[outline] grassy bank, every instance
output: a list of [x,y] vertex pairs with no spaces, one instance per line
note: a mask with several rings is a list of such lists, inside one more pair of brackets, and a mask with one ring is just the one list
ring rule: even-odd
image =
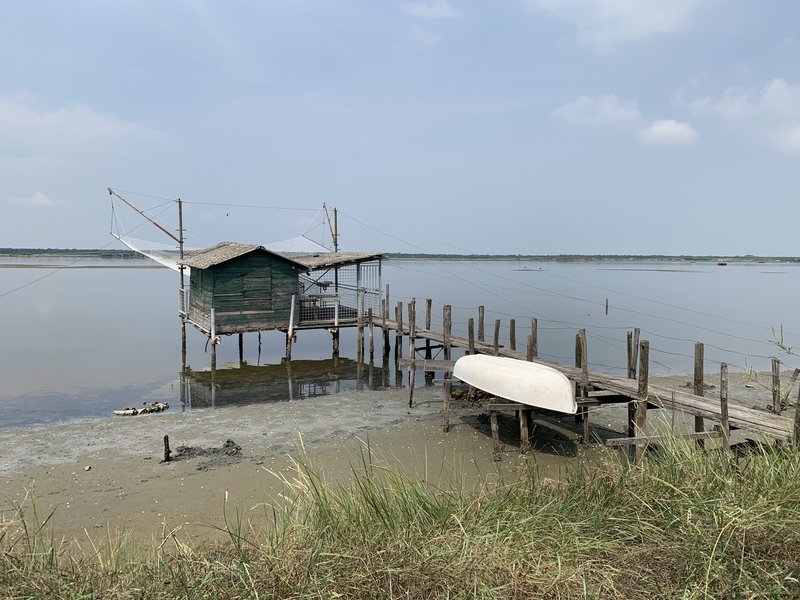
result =
[[737,460],[716,453],[700,454],[688,445],[677,443],[649,457],[645,469],[629,467],[609,453],[603,465],[570,470],[559,483],[539,477],[534,468],[515,480],[474,492],[455,479],[435,485],[377,465],[366,448],[347,487],[327,484],[307,459],[298,463],[279,507],[264,505],[263,519],[245,522],[237,512],[226,512],[226,544],[194,548],[180,541],[179,532],[164,531],[160,539],[145,548],[125,536],[112,539],[67,541],[53,539],[48,515],[39,515],[29,506],[18,507],[17,516],[0,528],[0,594],[4,597],[125,598],[285,598],[289,597],[430,598],[458,597],[471,598],[667,598],[800,597],[800,455],[788,449],[769,449]]

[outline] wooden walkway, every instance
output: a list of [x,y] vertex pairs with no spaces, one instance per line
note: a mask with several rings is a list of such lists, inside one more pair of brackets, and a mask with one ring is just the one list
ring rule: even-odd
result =
[[[413,327],[401,320],[375,318],[372,323],[384,330],[384,354],[388,355],[389,332],[394,331],[397,335],[408,336],[416,343],[420,340],[427,340],[446,349],[445,360],[451,359],[447,348],[473,349],[477,353],[492,354],[522,360],[530,359],[558,370],[586,391],[582,398],[578,397],[580,408],[608,403],[627,403],[633,412],[640,411],[637,419],[638,431],[633,427],[629,432],[632,441],[646,439],[644,432],[646,408],[661,408],[677,411],[703,419],[709,419],[719,422],[730,429],[739,429],[781,440],[791,440],[798,420],[765,411],[727,403],[727,393],[724,401],[647,383],[647,364],[640,365],[640,379],[617,377],[587,370],[585,358],[582,367],[569,365],[528,356],[521,352],[491,343],[451,335],[430,329]],[[414,358],[416,353],[425,349],[424,345],[410,350],[410,358]],[[497,339],[497,327],[495,327],[495,339]],[[448,324],[445,318],[445,330]],[[640,437],[633,438],[634,433]]]

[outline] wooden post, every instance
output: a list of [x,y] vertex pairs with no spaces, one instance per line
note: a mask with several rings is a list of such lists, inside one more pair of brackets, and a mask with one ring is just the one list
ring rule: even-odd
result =
[[374,361],[374,334],[373,313],[373,309],[370,307],[368,310],[368,327],[369,349],[369,355],[370,361]]
[[164,457],[163,462],[171,462],[171,452],[168,435],[164,435],[163,439],[164,451]]
[[[644,340],[640,343],[639,352],[639,368],[638,391],[638,399],[636,404],[635,425],[635,432],[637,437],[642,437],[646,435],[647,408],[649,369],[649,341]],[[646,449],[646,445],[636,445],[635,456],[636,464],[641,464]]]
[[444,360],[451,360],[452,353],[451,342],[452,312],[452,308],[450,304],[443,307],[443,334],[444,356]]
[[631,379],[635,379],[635,367],[632,360],[633,354],[633,332],[628,330],[627,335],[626,343],[627,353],[627,378]]
[[395,355],[396,361],[403,356],[403,339],[404,335],[403,318],[403,303],[398,301],[396,309],[396,315],[397,327],[395,341]]
[[[386,324],[388,317],[388,304],[387,299],[382,299],[382,316],[383,320],[382,325],[382,339],[383,337],[382,355],[384,360],[388,359],[390,351],[390,340],[389,331]],[[387,295],[388,293],[388,284],[387,286]]]
[[529,339],[529,348],[528,353],[531,358],[528,359],[531,360],[538,357],[538,318],[531,318],[531,333]]
[[359,363],[364,361],[364,336],[365,314],[365,294],[364,290],[360,290],[358,296],[357,319],[357,355]]
[[728,409],[728,366],[725,362],[720,364],[720,400],[721,418],[720,420],[722,432],[722,446],[724,451],[730,450],[730,429]]
[[286,334],[286,347],[285,356],[287,360],[291,360],[292,347],[294,332],[295,305],[296,303],[296,295],[292,295],[291,300],[290,313],[288,327]]
[[798,388],[798,396],[795,409],[794,426],[794,438],[795,450],[800,449],[800,385]]
[[[693,388],[693,393],[698,396],[704,396],[704,344],[696,341],[695,346]],[[699,416],[694,417],[695,432],[703,432],[705,429],[703,417]],[[698,448],[704,448],[704,440],[699,439],[695,442]]]
[[451,374],[448,372],[444,374],[445,381],[444,382],[444,395],[443,418],[443,432],[447,433],[449,430],[449,417],[451,398]]
[[607,297],[605,300],[605,315],[608,315],[609,306],[609,302]]
[[409,336],[409,358],[413,360],[416,358],[416,299],[412,298],[408,305]]
[[238,336],[238,346],[239,360],[239,364],[240,368],[244,365],[243,352],[243,333],[239,333]]
[[526,454],[531,450],[530,440],[529,424],[530,422],[530,410],[526,408],[520,408],[519,413],[521,448],[521,453]]
[[515,319],[510,319],[509,324],[509,343],[511,351],[516,351],[516,340],[515,323]]
[[[426,302],[425,325],[426,330],[430,331],[431,327],[432,307],[432,299],[427,297]],[[426,338],[425,347],[425,359],[432,359],[431,346],[430,338]]]
[[532,362],[535,357],[536,350],[534,343],[534,338],[533,334],[528,336],[527,351],[527,361]]
[[490,414],[490,423],[494,448],[493,457],[495,461],[500,461],[502,456],[502,451],[499,436],[499,429],[497,415],[497,411],[491,409]]
[[780,360],[777,358],[771,358],[772,366],[772,385],[773,407],[773,411],[776,415],[780,415],[782,410],[781,405],[780,386]]
[[410,360],[408,369],[409,371],[409,408],[413,408],[414,390],[416,374],[416,366],[414,362],[414,356],[413,351],[410,354]]
[[494,329],[493,344],[493,348],[494,356],[499,356],[499,344],[500,326],[501,322],[500,319],[496,319],[495,322]]
[[339,328],[335,328],[331,331],[332,339],[332,353],[334,357],[338,357],[340,352],[340,333]]
[[636,367],[638,359],[638,355],[640,331],[640,328],[635,328],[632,334],[628,331],[628,378],[632,379],[636,379]]
[[475,325],[474,318],[469,318],[468,323],[468,354],[472,355],[475,354],[475,334],[474,327]]
[[478,306],[478,341],[481,342],[485,341],[484,330],[484,306]]
[[[576,366],[579,366],[581,370],[581,381],[579,386],[581,399],[588,397],[588,354],[586,336],[586,329],[580,329],[576,338]],[[579,408],[580,417],[579,421],[583,423],[583,444],[589,444],[589,428],[588,407],[584,406]]]

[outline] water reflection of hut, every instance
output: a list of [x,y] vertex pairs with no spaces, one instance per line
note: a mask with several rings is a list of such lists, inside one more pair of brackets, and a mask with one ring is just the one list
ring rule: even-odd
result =
[[330,253],[287,255],[273,252],[262,246],[227,242],[187,255],[182,264],[190,269],[190,285],[181,292],[181,316],[215,342],[217,335],[274,330],[287,332],[287,356],[290,351],[291,337],[297,329],[330,328],[338,341],[338,327],[356,325],[359,316],[371,308],[376,314],[380,305],[381,291],[381,255],[373,253]]
[[[233,368],[222,368],[206,371],[196,371],[186,370],[182,375],[182,403],[188,407],[202,407],[279,402],[328,395],[359,388],[361,371],[357,362],[347,359],[299,360],[275,365],[245,365]],[[376,381],[382,381],[380,374]]]

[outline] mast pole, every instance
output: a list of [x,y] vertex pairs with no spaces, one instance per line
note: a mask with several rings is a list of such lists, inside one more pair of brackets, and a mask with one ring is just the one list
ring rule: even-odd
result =
[[333,225],[333,239],[334,253],[338,253],[338,209],[334,207],[333,212],[334,216]]

